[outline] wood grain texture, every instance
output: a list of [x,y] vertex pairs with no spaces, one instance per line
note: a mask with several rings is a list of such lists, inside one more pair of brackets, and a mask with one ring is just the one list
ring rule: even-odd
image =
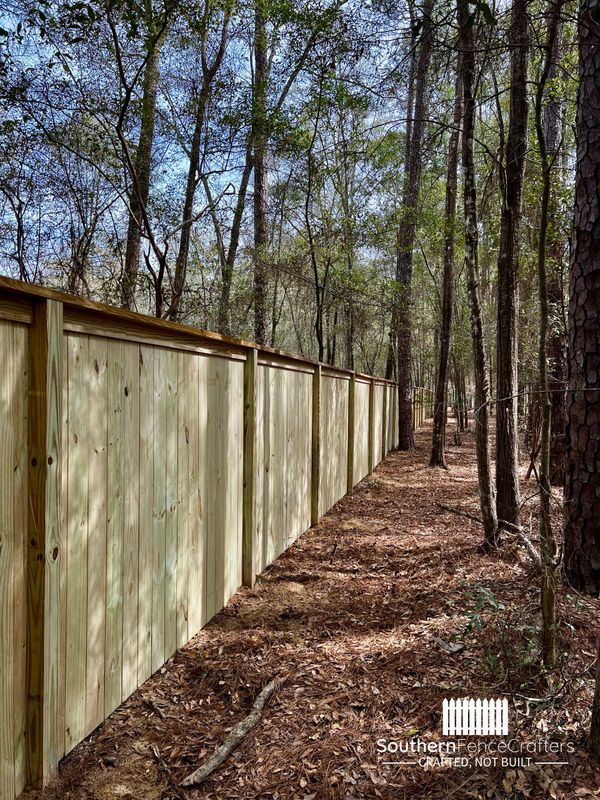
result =
[[177,422],[177,352],[168,349],[165,353],[166,363],[166,490],[165,513],[165,608],[164,620],[165,630],[165,660],[175,653],[177,646],[177,538],[178,516],[177,493],[178,489]]
[[356,486],[369,472],[370,426],[370,417],[369,413],[370,403],[370,383],[357,379],[355,388],[354,463],[353,479]]
[[52,301],[35,304],[32,324],[29,335],[28,480],[29,505],[27,563],[27,655],[28,729],[27,766],[28,783],[40,787],[56,768],[59,747],[56,726],[58,700],[60,551],[61,452],[62,382],[62,306]]
[[191,413],[197,413],[197,401],[194,408],[190,406],[190,373],[189,366],[192,359],[186,354],[178,352],[177,357],[177,523],[176,537],[177,557],[176,582],[176,633],[177,647],[182,647],[188,640],[188,586],[189,564],[191,558],[190,533],[192,524],[191,507],[189,500],[192,490],[190,483],[190,426],[189,417]]
[[138,686],[138,625],[139,539],[140,452],[140,391],[139,368],[139,348],[137,344],[123,343],[122,357],[123,371],[123,380],[121,400],[123,411],[123,473],[124,477],[123,498],[123,568],[122,589],[123,593],[122,616],[122,692],[121,701],[128,697]]
[[120,703],[122,698],[123,650],[123,597],[124,591],[123,576],[126,477],[125,468],[125,421],[124,417],[125,385],[123,342],[105,339],[107,351],[107,456],[105,460],[107,471],[107,513],[105,518],[106,534],[105,644],[104,655],[104,715],[108,716]]
[[27,699],[25,649],[26,611],[26,591],[27,471],[28,367],[28,330],[23,326],[0,320],[0,354],[5,365],[4,377],[0,385],[0,606],[2,610],[0,617],[0,735],[0,797],[12,798],[23,789],[26,779],[25,731],[28,708]]
[[320,494],[320,513],[324,514],[342,497],[346,494],[347,480],[348,438],[347,434],[348,404],[350,381],[337,378],[333,374],[323,371],[321,383],[321,402],[320,425],[321,449]]
[[256,517],[256,480],[257,464],[256,460],[257,440],[257,428],[256,424],[257,410],[257,387],[258,379],[257,354],[256,350],[250,350],[247,354],[244,370],[244,443],[243,466],[243,531],[242,554],[242,584],[251,588],[254,584],[257,564],[256,546],[257,542]]
[[88,454],[87,450],[89,381],[86,377],[88,362],[88,338],[76,335],[68,335],[68,416],[69,420],[68,443],[68,503],[66,557],[66,653],[65,672],[67,676],[65,690],[65,753],[69,751],[85,737],[87,622],[88,477]]
[[139,413],[140,417],[139,450],[139,506],[138,603],[137,660],[138,684],[146,680],[152,673],[152,646],[153,538],[153,467],[154,437],[153,433],[154,417],[154,351],[152,347],[141,346],[139,350]]

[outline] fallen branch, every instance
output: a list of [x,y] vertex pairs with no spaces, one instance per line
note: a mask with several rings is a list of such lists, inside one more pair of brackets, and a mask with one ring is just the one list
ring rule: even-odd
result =
[[165,720],[166,718],[165,714],[156,704],[152,699],[144,696],[142,698],[143,703],[158,716],[159,716],[161,720]]
[[[515,534],[517,538],[524,546],[537,568],[542,569],[541,557],[533,544],[522,528],[506,521],[502,520],[498,520],[500,525],[508,529]],[[438,506],[444,510],[469,519],[483,525],[483,521],[475,515],[452,507],[437,503]]]
[[251,712],[242,720],[234,726],[225,740],[214,752],[212,756],[200,767],[183,780],[180,785],[185,786],[199,785],[216,769],[220,766],[233,751],[250,730],[258,723],[265,705],[279,684],[278,680],[272,680],[260,691],[255,700]]

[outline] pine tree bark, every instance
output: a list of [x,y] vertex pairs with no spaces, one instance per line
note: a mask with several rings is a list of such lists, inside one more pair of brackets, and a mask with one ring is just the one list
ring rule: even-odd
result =
[[567,396],[567,411],[564,550],[566,578],[575,589],[594,596],[600,596],[600,276],[600,139],[600,0],[581,0],[579,21],[579,85],[577,119],[577,152],[573,233],[572,237],[569,309],[569,377]]
[[267,102],[268,66],[267,41],[267,0],[255,0],[254,73],[252,127],[254,174],[254,196],[253,200],[254,218],[254,279],[253,284],[254,334],[256,343],[266,344],[267,332],[267,262],[268,240],[267,209],[268,176],[267,165],[267,145],[268,135]]
[[460,33],[462,57],[461,62],[463,105],[464,103],[462,154],[464,189],[465,241],[465,254],[469,294],[475,380],[475,424],[478,483],[484,532],[484,545],[490,549],[497,544],[498,532],[495,491],[492,478],[489,442],[489,385],[484,342],[479,285],[480,281],[478,255],[477,199],[474,161],[475,87],[475,54],[468,0],[458,0],[458,20]]
[[529,51],[529,24],[527,12],[527,0],[513,0],[510,34],[511,60],[510,118],[506,147],[498,263],[497,388],[496,460],[497,514],[501,524],[505,521],[514,525],[518,524],[519,508],[518,458],[519,454],[517,401],[518,387],[518,253],[524,171],[527,146],[527,129],[528,109],[527,82]]
[[417,225],[417,208],[421,182],[422,160],[421,150],[426,116],[429,68],[432,48],[432,18],[433,0],[426,0],[423,9],[420,47],[416,62],[414,86],[414,109],[408,112],[405,174],[400,222],[397,237],[396,284],[396,296],[394,305],[392,327],[396,344],[398,395],[398,417],[399,423],[398,450],[411,450],[414,446],[414,436],[412,416],[412,321],[411,316],[413,251]]
[[140,131],[134,166],[135,175],[132,176],[132,185],[129,197],[129,212],[124,271],[121,288],[121,306],[132,311],[135,306],[135,291],[140,259],[141,239],[144,226],[143,220],[149,197],[151,172],[152,153],[156,112],[156,104],[159,74],[159,61],[161,46],[163,39],[150,36],[147,43],[148,51],[147,60],[144,72],[140,124]]
[[429,467],[448,468],[445,457],[445,439],[447,400],[448,367],[451,339],[453,296],[454,246],[456,215],[458,157],[462,114],[462,88],[460,70],[458,63],[455,91],[454,116],[453,125],[448,148],[448,160],[446,184],[444,230],[444,257],[442,303],[442,314],[438,368],[433,419],[432,449]]

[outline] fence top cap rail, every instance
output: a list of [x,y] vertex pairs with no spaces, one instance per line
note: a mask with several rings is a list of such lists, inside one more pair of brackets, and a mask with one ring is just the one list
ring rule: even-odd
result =
[[123,323],[155,331],[160,331],[165,335],[170,333],[191,338],[200,341],[224,345],[241,350],[252,349],[278,357],[285,361],[291,361],[316,366],[320,363],[323,368],[342,374],[393,385],[393,382],[380,377],[359,373],[349,369],[329,365],[309,358],[255,343],[251,341],[222,335],[217,333],[108,305],[53,289],[21,281],[0,275],[0,292],[5,292],[22,299],[33,301],[37,298],[54,300],[69,308],[92,312]]

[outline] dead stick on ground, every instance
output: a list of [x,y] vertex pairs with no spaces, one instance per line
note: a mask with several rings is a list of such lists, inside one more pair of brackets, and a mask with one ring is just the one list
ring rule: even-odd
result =
[[[536,566],[541,569],[542,565],[540,555],[529,538],[520,527],[503,520],[499,520],[499,523],[507,528],[514,533],[524,546]],[[437,503],[438,507],[455,514],[472,520],[482,525],[482,520],[475,515],[469,513],[452,507]]]
[[180,785],[185,786],[199,785],[229,756],[245,736],[259,721],[263,708],[279,684],[278,680],[272,680],[260,691],[255,700],[251,712],[242,720],[234,726],[225,740],[214,752],[205,764],[185,778]]

